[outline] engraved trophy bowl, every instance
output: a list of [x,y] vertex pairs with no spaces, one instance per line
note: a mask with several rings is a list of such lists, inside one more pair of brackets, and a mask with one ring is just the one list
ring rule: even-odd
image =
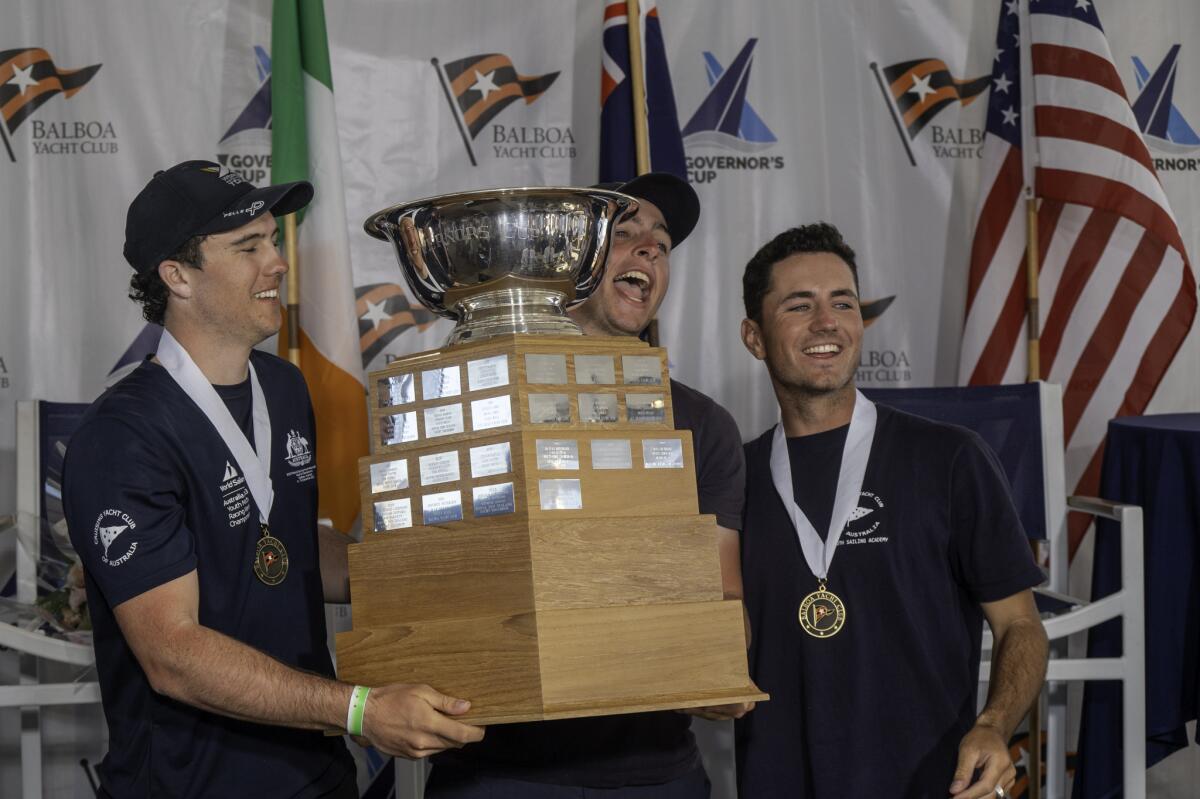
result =
[[369,217],[363,226],[370,236],[391,241],[405,278],[417,298],[433,312],[458,321],[445,344],[449,345],[515,333],[578,335],[581,329],[564,313],[567,307],[587,299],[602,277],[615,221],[638,205],[634,198],[617,192],[587,188],[547,187],[543,188],[505,188],[447,194],[389,207]]

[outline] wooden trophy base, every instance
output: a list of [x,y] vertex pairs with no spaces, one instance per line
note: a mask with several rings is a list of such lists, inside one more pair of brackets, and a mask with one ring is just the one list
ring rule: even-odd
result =
[[358,684],[423,683],[473,704],[465,721],[490,724],[649,711],[765,700],[748,677],[742,604],[723,599],[715,519],[698,514],[691,433],[674,430],[664,353],[629,338],[516,335],[410,356],[371,376],[373,453],[360,463],[365,538],[349,549],[353,630],[336,635],[339,677]]

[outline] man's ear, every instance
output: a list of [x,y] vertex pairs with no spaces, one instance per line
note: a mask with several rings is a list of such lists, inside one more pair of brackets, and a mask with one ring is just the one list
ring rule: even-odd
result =
[[741,324],[741,336],[743,343],[747,350],[759,360],[765,360],[766,356],[766,351],[761,329],[758,323],[751,319],[745,317]]
[[158,267],[158,272],[169,293],[178,299],[189,299],[192,295],[193,287],[191,283],[192,276],[189,268],[180,261],[167,259],[161,262]]

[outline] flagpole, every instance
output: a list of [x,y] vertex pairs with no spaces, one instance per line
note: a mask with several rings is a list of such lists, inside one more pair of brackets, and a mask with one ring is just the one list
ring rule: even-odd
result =
[[1038,159],[1037,142],[1034,120],[1035,111],[1034,84],[1031,51],[1033,40],[1030,23],[1029,0],[1019,0],[1019,73],[1021,101],[1020,115],[1022,143],[1023,192],[1026,202],[1026,252],[1027,382],[1041,380],[1040,353],[1040,317],[1038,282],[1040,270],[1037,222],[1036,167]]
[[[1041,380],[1040,355],[1040,318],[1038,282],[1040,270],[1037,219],[1036,170],[1038,159],[1037,140],[1034,119],[1036,105],[1032,58],[1033,37],[1030,16],[1030,0],[1019,0],[1018,10],[1019,84],[1021,99],[1020,115],[1023,192],[1026,203],[1026,253],[1027,383]],[[1042,719],[1041,700],[1047,686],[1042,683],[1028,713],[1028,796],[1032,799],[1041,799],[1043,774],[1042,761]]]
[[297,239],[297,224],[295,212],[284,216],[284,233],[285,255],[288,264],[287,283],[288,359],[294,366],[301,367],[300,340],[300,320],[299,269]]
[[646,174],[651,168],[649,146],[644,69],[643,68],[641,16],[638,0],[626,0],[629,42],[631,80],[637,175]]

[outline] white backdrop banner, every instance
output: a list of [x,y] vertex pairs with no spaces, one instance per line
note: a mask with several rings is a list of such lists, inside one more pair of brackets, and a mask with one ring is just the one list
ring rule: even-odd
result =
[[[691,177],[704,206],[698,231],[678,250],[660,327],[677,376],[725,403],[750,438],[775,420],[767,375],[739,343],[741,270],[758,247],[786,227],[822,219],[838,225],[859,255],[862,289],[872,314],[858,377],[862,386],[954,384],[972,223],[998,1],[929,0],[816,2],[659,0],[659,6]],[[14,0],[6,5],[0,35],[0,109],[4,139],[0,167],[0,509],[12,506],[13,404],[20,398],[90,401],[144,324],[126,294],[130,270],[121,256],[127,203],[156,170],[186,158],[211,158],[257,182],[267,181],[270,167],[269,0],[158,2],[151,0]],[[379,368],[391,357],[440,345],[448,328],[410,300],[390,248],[361,232],[364,218],[389,205],[444,192],[499,186],[591,183],[598,167],[601,1],[519,0],[482,4],[468,0],[342,1],[327,10],[364,369]],[[1130,98],[1164,63],[1176,65],[1169,130],[1148,130],[1148,140],[1189,250],[1197,253],[1200,170],[1200,80],[1191,79],[1200,63],[1200,6],[1181,0],[1096,0]],[[1200,345],[1194,330],[1151,405],[1152,412],[1199,408]],[[957,97],[915,116],[913,74],[954,82]]]

